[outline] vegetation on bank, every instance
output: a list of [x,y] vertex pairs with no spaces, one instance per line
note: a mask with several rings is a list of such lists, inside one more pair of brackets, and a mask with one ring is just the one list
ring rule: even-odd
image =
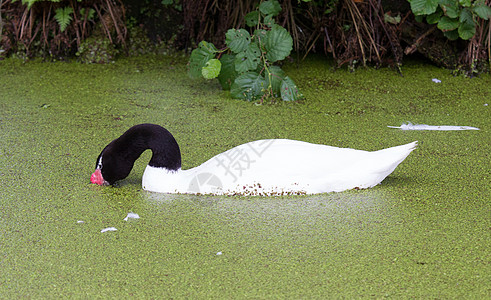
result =
[[[241,33],[248,33],[252,42],[247,46],[248,55],[266,50],[255,30],[278,31],[274,28],[284,28],[288,34],[281,33],[286,41],[291,39],[292,49],[302,56],[312,52],[322,53],[334,57],[337,67],[347,65],[353,69],[359,65],[390,65],[400,69],[403,57],[418,52],[431,60],[437,65],[474,75],[480,72],[488,72],[491,61],[491,0],[332,0],[328,1],[314,0],[248,0],[244,1],[168,0],[0,0],[0,58],[11,55],[24,59],[39,57],[58,60],[76,57],[85,63],[106,63],[112,61],[118,54],[131,55],[149,52],[166,52],[170,50],[204,48],[200,42],[204,41],[218,49],[211,52],[222,65],[228,56],[220,54],[227,48],[231,54],[242,56],[241,51],[235,51],[226,41],[231,39],[229,29],[237,29]],[[241,77],[244,72],[256,71],[267,80],[269,68],[257,71],[250,64],[247,71],[236,70]],[[246,60],[266,67],[271,58],[259,55],[259,59]],[[270,83],[269,93],[278,93]],[[205,71],[218,65],[215,60]],[[264,7],[276,13],[263,13]]]

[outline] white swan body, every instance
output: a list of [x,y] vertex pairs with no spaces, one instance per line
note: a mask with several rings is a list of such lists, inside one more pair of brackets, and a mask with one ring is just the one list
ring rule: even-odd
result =
[[147,166],[143,175],[142,182],[143,189],[150,191],[164,193],[180,193],[230,195],[267,195],[310,194],[334,192],[339,192],[352,189],[363,189],[372,187],[378,184],[391,173],[410,153],[417,146],[416,142],[372,152],[367,151],[321,145],[298,141],[282,139],[270,139],[247,143],[236,147],[215,156],[199,166],[188,170],[170,170],[163,167]]
[[170,132],[158,125],[150,124],[140,124],[132,127],[105,147],[96,160],[96,167],[91,177],[92,183],[101,185],[112,184],[127,177],[135,162],[146,149],[152,149],[152,157],[143,175],[142,188],[152,192],[230,195],[265,195],[310,194],[369,188],[378,184],[396,168],[409,154],[417,146],[416,142],[372,152],[314,144],[298,141],[282,139],[261,140],[240,145],[214,157],[197,167],[187,170],[181,170],[181,154],[177,142]]

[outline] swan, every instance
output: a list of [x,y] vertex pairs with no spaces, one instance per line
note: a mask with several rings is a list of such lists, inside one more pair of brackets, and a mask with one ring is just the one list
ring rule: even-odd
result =
[[151,149],[152,155],[142,177],[142,188],[150,192],[228,195],[282,195],[339,192],[352,189],[363,189],[370,188],[378,184],[391,173],[417,146],[417,141],[406,144],[377,151],[367,151],[335,147],[285,139],[268,139],[255,141],[240,145],[213,157],[199,166],[186,170],[181,170],[181,153],[177,142],[170,132],[161,126],[152,124],[140,124],[132,127],[105,147],[97,158],[95,170],[91,177],[91,182],[100,185],[109,185],[128,176],[134,163],[145,150]]

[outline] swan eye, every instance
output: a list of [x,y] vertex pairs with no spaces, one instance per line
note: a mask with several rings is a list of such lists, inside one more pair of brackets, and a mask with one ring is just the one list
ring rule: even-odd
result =
[[97,163],[96,168],[97,169],[102,169],[102,155],[101,155]]

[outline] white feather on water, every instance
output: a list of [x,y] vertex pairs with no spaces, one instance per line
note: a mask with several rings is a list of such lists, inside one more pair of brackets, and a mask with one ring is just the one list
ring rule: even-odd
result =
[[426,130],[445,131],[466,130],[480,130],[479,128],[468,126],[456,126],[442,125],[438,125],[414,124],[410,123],[412,122],[407,122],[407,124],[403,124],[399,127],[395,126],[386,126],[390,128],[395,128],[403,130]]
[[110,231],[116,231],[118,230],[114,227],[107,227],[109,228],[105,228],[101,230],[101,234],[102,233]]
[[126,217],[125,216],[124,221],[129,221],[127,220],[131,218],[134,219],[138,219],[141,217],[138,214],[131,212],[129,213],[128,213]]

